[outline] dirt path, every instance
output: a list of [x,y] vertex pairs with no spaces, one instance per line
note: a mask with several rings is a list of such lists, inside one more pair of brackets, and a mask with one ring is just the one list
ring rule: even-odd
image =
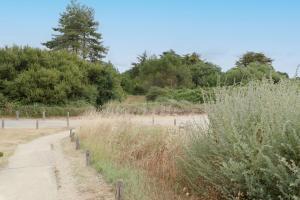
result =
[[0,171],[0,200],[79,200],[88,199],[81,195],[76,185],[76,179],[73,175],[73,169],[68,158],[67,159],[63,153],[61,145],[61,141],[68,136],[68,131],[56,134],[42,137],[34,140],[26,144],[19,145],[14,154],[9,160],[7,167]]
[[[0,171],[0,200],[113,200],[113,196],[111,186],[107,185],[100,175],[97,174],[93,169],[85,167],[83,154],[78,151],[74,152],[74,144],[70,144],[68,137],[69,131],[41,137],[26,144],[22,144],[18,146],[15,152],[9,159],[8,165],[4,169]],[[154,120],[154,124],[161,125],[172,125],[175,118],[177,125],[195,120],[206,121],[206,116],[155,116]],[[7,120],[7,128],[17,127],[16,128],[30,127],[34,126],[34,120],[18,120],[20,121]],[[149,125],[153,123],[153,116],[137,117],[129,116],[133,123]],[[65,121],[61,120],[42,121],[42,126],[47,127],[65,127]],[[79,126],[80,120],[71,122],[73,126]],[[98,120],[115,120],[110,118],[101,118]]]

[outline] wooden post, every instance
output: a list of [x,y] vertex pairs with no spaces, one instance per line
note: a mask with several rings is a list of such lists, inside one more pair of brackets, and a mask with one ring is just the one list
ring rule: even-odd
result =
[[69,135],[71,139],[72,135],[72,131],[73,129],[71,127]]
[[69,127],[69,112],[67,112],[67,127]]
[[47,119],[46,118],[46,112],[44,110],[42,113],[43,120]]
[[16,111],[16,120],[19,120],[19,113],[20,115],[19,111]]
[[122,180],[118,180],[116,183],[116,191],[115,196],[116,200],[123,200],[125,199],[124,194],[124,184]]
[[86,152],[86,166],[89,166],[90,164],[90,152],[88,149]]
[[71,142],[74,142],[75,140],[75,131],[72,131],[71,134]]
[[152,124],[153,126],[155,122],[154,117],[153,115],[152,117]]
[[177,122],[176,121],[176,117],[174,120],[174,126],[176,126]]
[[36,120],[36,129],[39,129],[39,120]]
[[80,143],[78,135],[76,138],[75,149],[78,150],[80,149]]
[[2,120],[2,129],[6,128],[5,127],[5,122],[3,118]]

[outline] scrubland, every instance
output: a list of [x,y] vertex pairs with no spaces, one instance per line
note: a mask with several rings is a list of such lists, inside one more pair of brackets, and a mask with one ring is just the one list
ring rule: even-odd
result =
[[126,199],[214,199],[300,199],[300,192],[300,84],[298,80],[285,81],[275,84],[269,81],[257,82],[252,82],[245,86],[215,89],[215,99],[207,102],[204,106],[209,122],[194,120],[179,126],[169,125],[147,125],[127,118],[122,115],[106,117],[96,117],[83,123],[79,131],[80,137],[85,149],[91,150],[93,166],[111,183],[121,178],[125,183]]

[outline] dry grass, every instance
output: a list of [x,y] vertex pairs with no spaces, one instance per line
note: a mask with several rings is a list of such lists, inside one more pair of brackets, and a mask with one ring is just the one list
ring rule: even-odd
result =
[[47,135],[52,133],[56,133],[64,129],[60,128],[61,129],[56,128],[58,129],[51,128],[53,129],[47,128],[49,129],[38,129],[40,130],[32,129],[1,129],[0,132],[0,152],[3,152],[4,156],[0,158],[0,167],[3,167],[7,161],[8,157],[13,153],[18,144],[20,144],[25,143],[41,136]]
[[92,153],[94,165],[98,171],[102,173],[108,181],[113,182],[120,178],[124,179],[126,186],[127,199],[133,200],[136,199],[154,199],[158,200],[169,199],[194,199],[182,181],[182,174],[179,169],[177,159],[182,153],[182,148],[185,143],[187,138],[184,130],[174,126],[172,122],[173,117],[169,118],[171,123],[160,126],[151,126],[135,122],[143,120],[141,116],[133,118],[129,116],[115,116],[113,117],[101,118],[94,117],[94,119],[84,122],[79,132],[82,141],[85,147],[89,149]]

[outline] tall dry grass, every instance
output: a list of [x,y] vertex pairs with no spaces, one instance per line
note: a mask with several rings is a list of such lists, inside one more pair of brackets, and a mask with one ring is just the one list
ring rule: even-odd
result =
[[126,198],[131,200],[140,199],[150,200],[181,199],[193,199],[188,190],[182,181],[182,174],[178,167],[177,159],[182,153],[182,146],[187,142],[184,130],[169,126],[136,125],[130,117],[112,116],[104,118],[103,116],[98,118],[96,117],[92,120],[84,122],[79,131],[80,136],[84,146],[92,152],[92,159],[93,165],[98,171],[104,175],[109,182],[113,182],[120,178],[124,179],[126,187]]

